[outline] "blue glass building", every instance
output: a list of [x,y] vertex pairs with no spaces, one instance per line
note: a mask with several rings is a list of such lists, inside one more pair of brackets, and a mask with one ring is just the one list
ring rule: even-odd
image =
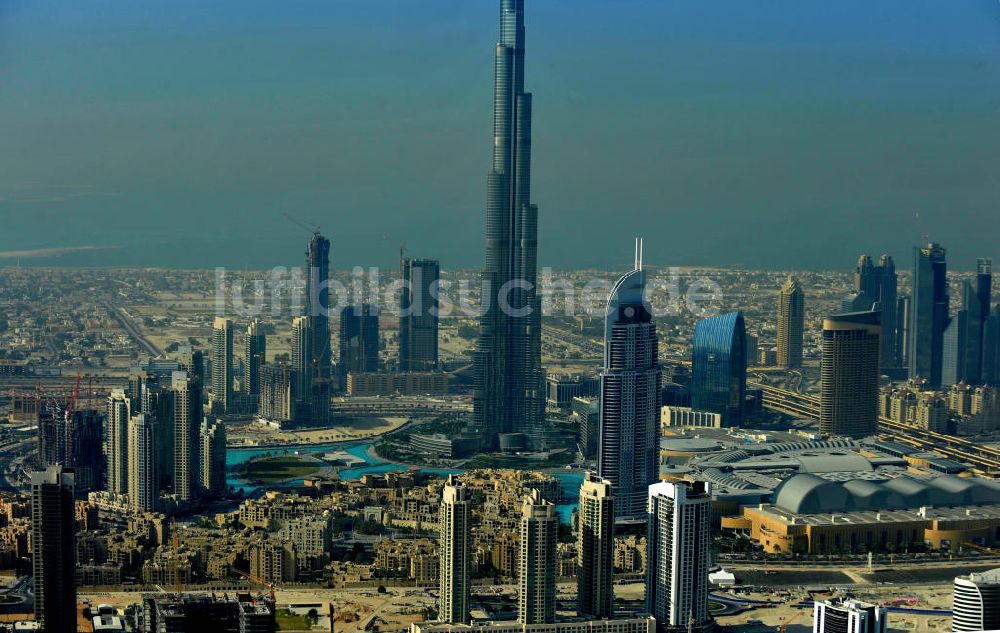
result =
[[745,324],[741,312],[733,312],[700,320],[696,325],[694,336],[691,390],[692,405],[693,409],[713,412],[722,415],[722,426],[738,426],[742,423],[746,388],[746,373]]

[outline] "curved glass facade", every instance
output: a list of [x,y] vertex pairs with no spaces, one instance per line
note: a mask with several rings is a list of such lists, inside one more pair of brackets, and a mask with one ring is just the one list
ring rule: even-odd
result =
[[693,362],[691,387],[692,407],[697,410],[708,411],[722,415],[722,426],[737,426],[742,423],[744,403],[746,392],[746,339],[744,318],[739,311],[700,320],[695,328],[692,358]]

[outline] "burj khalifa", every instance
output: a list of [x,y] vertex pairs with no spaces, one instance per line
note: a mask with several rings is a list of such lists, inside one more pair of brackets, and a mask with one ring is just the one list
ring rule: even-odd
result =
[[500,39],[496,46],[492,168],[488,174],[486,216],[486,260],[482,275],[481,329],[475,360],[475,379],[473,428],[481,437],[485,448],[517,447],[523,439],[529,446],[542,444],[545,431],[544,404],[544,378],[540,358],[541,336],[540,299],[537,293],[537,207],[530,202],[531,123],[532,94],[524,92],[524,63],[525,49],[524,0],[501,0]]

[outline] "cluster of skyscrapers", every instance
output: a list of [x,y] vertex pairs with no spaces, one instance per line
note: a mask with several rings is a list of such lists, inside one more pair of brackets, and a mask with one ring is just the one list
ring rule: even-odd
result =
[[[328,295],[330,242],[317,232],[309,240],[306,313],[294,319],[289,363],[267,362],[267,340],[261,323],[251,320],[245,332],[240,390],[235,389],[233,321],[220,317],[213,322],[209,397],[205,399],[206,369],[198,351],[174,365],[150,366],[132,377],[128,389],[111,392],[104,412],[78,411],[46,417],[39,426],[41,462],[50,468],[32,477],[32,524],[36,611],[46,631],[70,630],[67,618],[75,618],[75,589],[72,582],[73,493],[105,489],[139,512],[161,510],[167,502],[182,508],[225,491],[225,427],[214,416],[252,411],[266,418],[328,425],[332,393],[347,390],[352,375],[381,372],[378,307],[365,303],[339,310],[338,356],[334,372]],[[613,551],[616,526],[645,523],[647,539],[646,608],[660,633],[709,630],[708,595],[711,531],[710,491],[704,482],[665,482],[659,476],[661,381],[658,334],[646,292],[646,275],[638,243],[634,269],[616,282],[607,303],[598,407],[596,472],[588,473],[580,488],[577,542],[577,616],[590,620],[614,619]],[[548,438],[541,350],[541,308],[537,288],[537,210],[530,197],[532,96],[524,90],[525,36],[523,0],[501,0],[500,35],[495,53],[493,154],[487,181],[486,259],[482,274],[480,333],[475,358],[472,431],[486,450],[516,447],[545,448]],[[898,278],[892,257],[859,258],[853,293],[844,299],[842,312],[822,320],[820,430],[829,435],[863,437],[877,432],[879,383],[883,373],[925,378],[930,386],[1000,382],[1000,307],[991,307],[991,263],[980,259],[975,283],[963,283],[960,310],[951,315],[945,249],[933,243],[915,249],[911,295],[898,296]],[[719,414],[722,426],[741,426],[747,409],[747,367],[753,355],[743,313],[736,311],[700,320],[694,330],[690,390],[693,409]],[[556,576],[559,518],[552,502],[533,489],[521,505],[518,569],[518,624],[525,628],[556,623]],[[474,491],[453,475],[443,489],[439,520],[440,623],[470,625]],[[426,372],[438,370],[438,261],[402,258],[398,371]],[[801,369],[804,355],[805,301],[802,285],[790,275],[778,291],[776,318],[776,363],[782,368]],[[872,633],[884,630],[884,612],[864,605],[816,605],[816,621],[837,632],[845,621]],[[969,600],[986,600],[978,584],[961,585]]]
[[[214,321],[212,339],[212,410],[219,414],[257,415],[268,420],[321,426],[329,423],[331,395],[336,392],[349,392],[351,377],[382,372],[379,314],[378,306],[361,302],[338,309],[338,353],[336,365],[332,359],[329,294],[329,240],[315,232],[309,242],[306,254],[309,271],[305,314],[294,318],[291,325],[291,352],[286,362],[267,362],[266,337],[260,323],[255,319],[248,324],[244,337],[243,370],[239,392],[234,391],[233,349],[233,322],[221,316]],[[435,260],[402,259],[399,331],[400,348],[397,371],[406,373],[438,371],[438,301],[439,265]]]
[[[153,361],[130,377],[128,389],[112,390],[103,411],[89,408],[73,409],[79,402],[74,398],[64,410],[56,406],[40,407],[38,437],[38,463],[45,467],[62,467],[73,473],[75,494],[83,498],[90,493],[106,491],[139,512],[191,506],[204,496],[217,497],[225,493],[225,428],[213,415],[204,415],[202,392],[204,369],[201,353],[190,352],[180,361]],[[164,507],[161,493],[168,494],[169,504]]]
[[[648,514],[647,539],[646,611],[654,617],[660,633],[709,630],[713,624],[708,612],[708,573],[710,562],[710,497],[704,483],[659,483],[647,487],[645,510]],[[615,533],[615,502],[612,482],[589,472],[580,488],[577,551],[577,615],[589,621],[615,619],[613,584],[613,552]],[[552,503],[533,490],[525,496],[521,509],[518,567],[518,623],[527,630],[555,623],[555,588],[559,518]],[[471,587],[471,524],[475,493],[453,475],[443,490],[439,524],[440,566],[439,622],[452,625],[470,625],[469,598]]]
[[[635,269],[618,280],[607,302],[603,366],[600,381],[597,473],[588,475],[581,486],[578,534],[578,615],[596,620],[613,617],[612,552],[616,523],[647,522],[649,545],[647,605],[661,631],[699,629],[710,624],[707,605],[710,530],[708,493],[700,484],[658,483],[660,386],[661,376],[656,328],[646,293],[646,273],[641,264],[641,245],[637,243]],[[524,92],[524,0],[501,0],[500,38],[496,48],[493,165],[488,177],[486,259],[483,275],[481,330],[476,354],[473,427],[484,447],[496,449],[512,441],[538,447],[545,445],[544,377],[540,361],[540,304],[536,292],[537,207],[530,202],[531,95]],[[518,579],[518,622],[526,627],[554,622],[556,549],[559,520],[552,503],[533,492],[522,506]],[[441,514],[441,621],[451,624],[468,624],[471,492],[453,477],[445,488]],[[745,393],[745,335],[742,316],[737,314],[704,326],[705,348],[715,346],[727,360],[718,376],[714,355],[705,366],[704,386],[709,398],[738,419]]]
[[[107,399],[105,451],[106,491],[126,501],[135,510],[140,512],[166,510],[175,507],[189,507],[204,496],[219,497],[226,492],[226,437],[224,424],[214,416],[203,414],[202,371],[199,364],[194,368],[157,370],[154,366],[133,374],[128,390],[113,390]],[[162,493],[169,493],[169,506],[163,506]]]
[[868,255],[861,256],[855,274],[855,292],[843,300],[845,313],[830,316],[824,320],[822,338],[821,383],[821,430],[826,434],[862,437],[877,433],[879,380],[884,375],[897,379],[909,377],[932,389],[962,384],[996,384],[1000,379],[997,370],[1000,353],[1000,306],[991,307],[992,280],[990,259],[978,259],[975,282],[963,281],[959,309],[951,315],[946,250],[936,242],[915,248],[911,294],[899,296],[897,274],[891,256],[883,255],[876,267]]
[[[308,269],[305,314],[292,320],[291,366],[270,367],[263,361],[255,365],[265,373],[259,378],[247,377],[248,384],[261,383],[261,390],[255,401],[258,411],[275,420],[294,420],[322,425],[329,422],[333,374],[329,319],[329,265],[330,241],[315,231],[308,244],[306,258]],[[259,349],[264,350],[265,342],[261,341]]]

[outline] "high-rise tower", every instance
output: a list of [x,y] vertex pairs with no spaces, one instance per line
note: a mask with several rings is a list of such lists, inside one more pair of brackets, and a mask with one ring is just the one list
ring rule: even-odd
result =
[[106,488],[109,493],[120,495],[125,495],[128,491],[128,423],[130,416],[130,398],[121,390],[112,390],[108,397],[106,412],[107,424],[104,445]]
[[711,532],[710,527],[710,498],[705,482],[685,483],[661,482],[649,487],[647,537],[646,610],[655,617],[658,633],[675,633],[711,630],[712,621],[708,613],[708,574],[710,563]]
[[824,319],[822,337],[820,416],[820,430],[826,434],[859,438],[877,434],[879,382],[880,329],[878,312],[870,311],[831,316]]
[[931,243],[926,246],[914,248],[914,266],[910,312],[909,344],[908,349],[910,378],[920,377],[927,379],[929,388],[936,389],[942,385],[943,335],[949,319],[949,299],[946,275],[946,250],[937,243]]
[[379,314],[377,306],[369,304],[347,306],[342,309],[339,316],[339,342],[338,373],[342,391],[347,388],[347,375],[353,372],[360,373],[375,372],[379,371]]
[[306,315],[292,319],[292,330],[291,368],[294,375],[295,391],[294,395],[300,412],[308,413],[311,408],[311,387],[312,357],[313,352],[312,345],[312,328],[313,322]]
[[745,323],[741,312],[732,312],[699,320],[696,325],[692,350],[692,377],[690,390],[694,409],[721,414],[723,427],[738,426],[742,424],[746,393],[746,370],[747,364]]
[[790,275],[779,292],[777,322],[777,363],[780,367],[791,368],[802,367],[803,336],[804,326],[804,294],[798,280]]
[[910,316],[911,312],[911,297],[907,295],[898,296],[896,310],[896,362],[897,366],[905,368],[909,365],[910,326],[911,320]]
[[577,613],[582,617],[593,618],[611,618],[613,609],[614,502],[611,483],[588,472],[580,488],[579,503],[579,523],[577,547]]
[[879,293],[877,297],[877,309],[880,313],[881,331],[880,354],[880,364],[883,369],[899,367],[898,359],[899,353],[897,344],[898,336],[896,331],[897,325],[898,279],[893,258],[884,253],[880,258],[877,270]]
[[992,260],[989,258],[979,258],[977,261],[976,294],[980,304],[980,313],[982,316],[982,322],[986,320],[991,310],[992,290]]
[[436,370],[438,365],[438,307],[437,288],[440,272],[438,261],[432,260],[404,259],[401,263],[402,286],[400,302],[399,337],[399,372],[428,371]]
[[329,264],[330,242],[316,231],[310,240],[307,252],[307,261],[309,268],[306,303],[306,316],[309,321],[310,349],[310,363],[308,376],[298,376],[309,396],[311,421],[316,424],[325,424],[329,422],[332,368],[332,357],[329,321],[330,312],[328,288],[329,284]]
[[960,307],[955,315],[949,318],[942,336],[941,386],[949,386],[964,382],[971,385],[977,385],[982,382],[983,338],[985,322],[981,314],[981,303],[973,285],[967,280],[962,282],[962,294]]
[[74,474],[57,465],[31,474],[31,527],[34,612],[36,621],[47,633],[77,633],[77,623],[75,568],[75,551]]
[[199,430],[202,418],[201,386],[199,381],[184,371],[177,371],[172,374],[173,420],[157,419],[157,425],[173,424],[173,486],[175,494],[180,501],[192,501],[198,496],[200,477],[200,444]]
[[658,339],[649,304],[645,296],[645,273],[637,256],[636,269],[621,278],[614,287],[608,301],[605,326],[604,365],[601,375],[601,390],[599,404],[599,429],[597,475],[612,482],[617,521],[645,520],[648,486],[658,481],[659,399],[661,373],[658,361]]
[[232,363],[233,341],[233,324],[231,320],[223,317],[216,317],[213,324],[212,341],[212,387],[213,409],[216,413],[223,414],[227,413],[234,404],[233,393],[233,368]]
[[199,432],[201,465],[199,472],[201,490],[212,496],[220,496],[224,494],[226,489],[226,455],[227,449],[225,428],[223,423],[212,419],[206,419],[201,424]]
[[67,443],[71,449],[67,465],[74,470],[75,494],[81,498],[86,498],[88,493],[103,489],[105,462],[103,452],[105,418],[95,410],[78,410],[72,412],[71,421],[72,436]]
[[266,353],[266,337],[258,320],[254,319],[248,326],[245,337],[245,349],[243,391],[250,396],[249,400],[255,404],[260,394],[260,384],[262,367],[265,361]]
[[440,534],[439,544],[440,550],[440,594],[439,621],[451,624],[468,624],[470,620],[469,607],[472,568],[471,501],[470,491],[457,477],[450,475],[442,493],[439,524]]
[[537,490],[532,489],[523,502],[520,529],[518,583],[518,623],[522,625],[553,623],[555,615],[555,589],[557,542],[559,518],[552,503],[543,499]]
[[156,461],[155,431],[156,421],[148,414],[135,414],[128,420],[128,495],[130,508],[138,512],[151,512],[156,510],[159,496],[159,485]]
[[854,277],[854,289],[856,294],[863,294],[875,301],[878,296],[878,289],[879,285],[876,270],[869,255],[863,254],[859,258]]
[[991,311],[985,321],[983,333],[983,358],[982,373],[984,382],[993,385],[1000,384],[1000,305],[996,305]]
[[994,352],[990,347],[987,341],[987,326],[992,312],[992,260],[988,258],[979,258],[977,262],[976,293],[979,304],[979,342],[980,348],[978,352],[979,372],[980,382],[989,382],[993,380],[987,377],[987,367],[992,373],[992,367],[995,361],[991,357]]
[[480,336],[476,353],[473,426],[487,447],[497,447],[500,433],[522,432],[536,441],[544,431],[544,379],[540,356],[541,343],[540,298],[536,295],[537,270],[537,207],[530,202],[531,118],[532,96],[524,91],[525,30],[524,25],[524,0],[501,0],[500,37],[496,47],[492,170],[488,174],[486,216],[486,260],[482,275],[482,300]]

